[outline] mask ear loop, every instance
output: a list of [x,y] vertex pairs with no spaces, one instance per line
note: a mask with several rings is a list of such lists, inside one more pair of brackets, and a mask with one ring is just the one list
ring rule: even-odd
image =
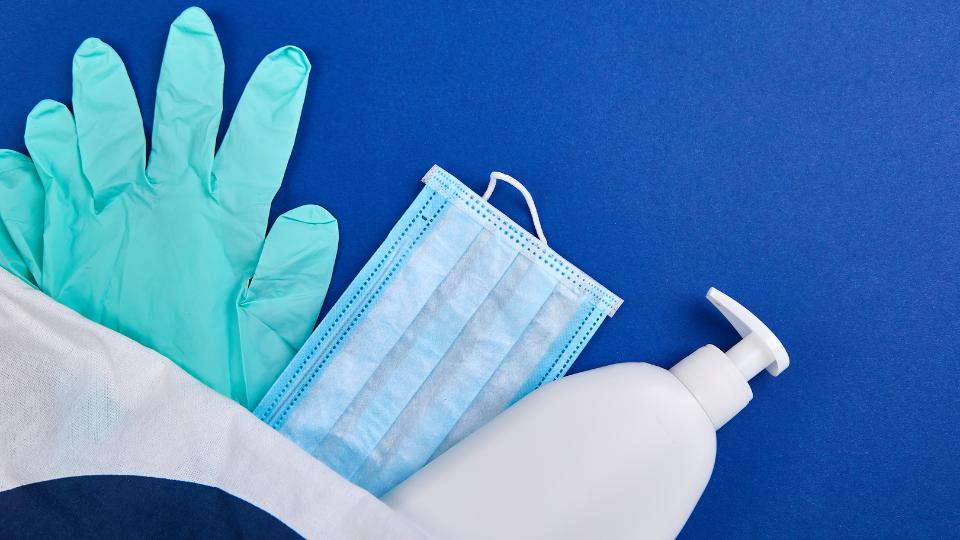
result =
[[517,180],[511,176],[503,173],[494,171],[490,175],[490,180],[486,190],[482,196],[483,200],[488,201],[493,192],[498,180],[503,181],[511,185],[521,192],[528,206],[538,238],[547,246],[547,241],[543,232],[536,206],[529,191]]

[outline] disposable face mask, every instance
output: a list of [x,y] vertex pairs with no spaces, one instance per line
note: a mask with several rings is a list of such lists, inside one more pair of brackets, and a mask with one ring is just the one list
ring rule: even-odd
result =
[[[264,398],[254,413],[346,478],[380,496],[442,452],[530,391],[563,375],[604,320],[618,309],[621,300],[547,247],[531,196],[515,179],[494,172],[487,192],[482,198],[436,165],[423,179],[427,185]],[[487,202],[498,179],[520,188],[531,210],[538,237],[532,236]]]

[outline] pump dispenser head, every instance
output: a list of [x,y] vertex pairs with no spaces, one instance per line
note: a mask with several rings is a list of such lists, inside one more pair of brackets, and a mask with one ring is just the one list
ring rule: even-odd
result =
[[776,377],[789,366],[789,357],[781,342],[756,316],[724,293],[711,287],[706,296],[734,327],[743,339],[725,353],[713,345],[704,346],[679,362],[670,370],[698,400],[717,430],[747,405],[753,396],[748,381],[764,369]]

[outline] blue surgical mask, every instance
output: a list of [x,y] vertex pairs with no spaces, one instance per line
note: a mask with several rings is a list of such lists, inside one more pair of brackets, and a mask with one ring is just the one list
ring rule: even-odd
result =
[[[564,375],[603,320],[617,310],[622,301],[547,246],[531,196],[516,179],[494,172],[486,194],[481,197],[436,165],[424,178],[426,185],[364,268],[300,350],[254,413],[346,478],[380,496],[533,389]],[[529,234],[486,201],[500,179],[520,189],[531,210],[538,236]]]

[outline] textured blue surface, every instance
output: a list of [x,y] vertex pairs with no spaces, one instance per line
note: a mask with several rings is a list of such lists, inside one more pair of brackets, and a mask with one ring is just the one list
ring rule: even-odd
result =
[[[419,178],[435,162],[479,190],[493,168],[522,179],[536,197],[550,245],[627,300],[623,308],[594,338],[574,370],[635,359],[667,366],[705,342],[730,347],[736,336],[701,296],[713,284],[753,310],[781,336],[794,363],[778,381],[765,375],[754,382],[755,402],[720,432],[716,472],[682,536],[689,538],[953,537],[960,528],[960,465],[957,461],[960,424],[960,181],[960,7],[952,3],[747,2],[735,7],[667,2],[594,5],[498,2],[468,8],[454,2],[414,2],[399,6],[296,2],[211,1],[204,4],[219,31],[227,63],[225,104],[231,111],[249,74],[263,55],[285,43],[302,46],[315,65],[297,148],[272,215],[310,201],[323,204],[341,220],[341,251],[327,305],[337,298],[419,190]],[[0,2],[0,89],[0,145],[22,149],[23,120],[32,105],[42,97],[70,100],[70,55],[83,38],[95,34],[114,46],[126,60],[150,128],[156,79],[168,24],[187,3],[8,1]],[[523,216],[522,200],[505,189],[493,198],[508,214]]]

